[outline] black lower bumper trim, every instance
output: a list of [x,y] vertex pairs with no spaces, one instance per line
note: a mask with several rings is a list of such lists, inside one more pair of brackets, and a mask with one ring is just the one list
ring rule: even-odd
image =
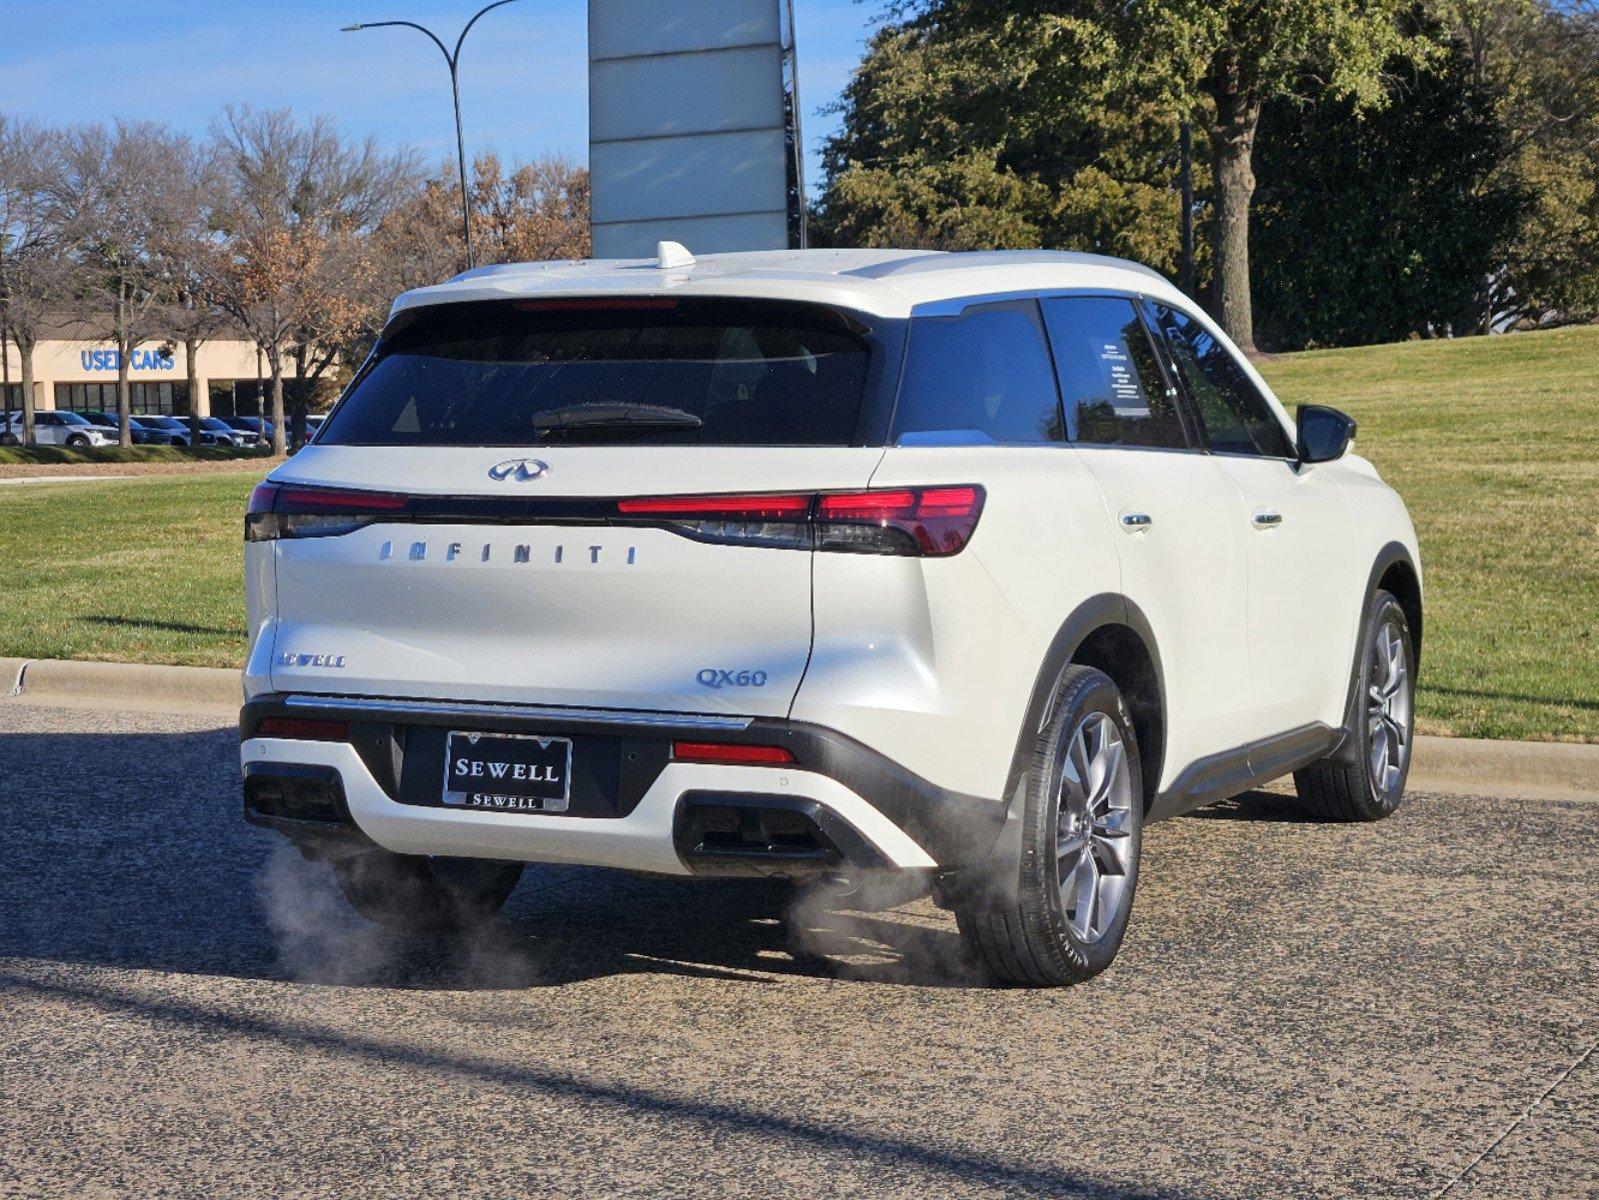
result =
[[256,762],[246,765],[244,780],[244,813],[246,822],[283,833],[297,840],[338,838],[367,840],[350,815],[339,773],[334,767],[324,765]]
[[[672,741],[685,737],[682,724],[667,715],[656,725],[644,718],[623,724],[578,716],[522,717],[492,706],[452,705],[453,715],[374,711],[368,698],[296,695],[291,711],[285,694],[272,694],[250,701],[240,713],[241,738],[250,739],[262,718],[279,715],[347,721],[352,743],[384,791],[401,803],[438,803],[442,764],[443,730],[464,728],[570,736],[578,743],[580,757],[585,739],[618,765],[587,787],[573,787],[573,818],[627,816],[669,761]],[[827,776],[859,795],[919,844],[940,867],[959,867],[984,860],[995,844],[1005,820],[1006,805],[999,799],[973,796],[941,788],[866,745],[826,727],[774,718],[755,718],[740,726],[696,732],[696,740],[782,746],[793,754],[796,769]]]
[[776,875],[793,877],[885,868],[893,864],[857,830],[822,803],[810,798],[759,793],[698,790],[681,795],[674,816],[674,846],[685,865],[698,875]]

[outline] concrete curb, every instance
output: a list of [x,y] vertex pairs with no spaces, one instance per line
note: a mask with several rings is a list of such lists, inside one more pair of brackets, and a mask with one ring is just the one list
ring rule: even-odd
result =
[[105,709],[204,712],[235,718],[243,700],[240,671],[220,669],[62,660],[32,660],[0,658],[0,697],[8,696],[34,703]]
[[[234,670],[96,662],[0,658],[0,698],[13,697],[35,703],[108,709],[203,712],[234,719],[242,702],[241,675]],[[1410,789],[1496,797],[1510,795],[1531,798],[1599,800],[1599,744],[1473,740],[1418,735],[1409,783]]]
[[1532,799],[1578,799],[1599,800],[1599,744],[1482,740],[1417,736],[1408,786],[1411,790],[1452,792],[1471,795],[1497,795],[1509,793]]

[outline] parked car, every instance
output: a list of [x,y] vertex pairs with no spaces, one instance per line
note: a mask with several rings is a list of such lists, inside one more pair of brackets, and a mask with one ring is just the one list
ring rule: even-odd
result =
[[[135,445],[174,445],[174,437],[170,432],[152,424],[145,417],[130,415],[130,435]],[[85,411],[82,415],[94,424],[111,429],[119,440],[120,434],[117,414],[95,410]]]
[[[75,412],[63,410],[42,410],[34,412],[34,443],[41,446],[50,445],[80,448],[114,445],[118,443],[120,435],[118,430],[97,425]],[[23,433],[23,414],[16,410],[0,422],[0,445],[21,445]]]
[[1334,409],[1304,404],[1291,419],[1252,366],[1194,303],[1153,270],[1084,254],[839,251],[688,257],[664,246],[660,270],[613,262],[491,269],[400,296],[375,356],[312,444],[255,490],[245,524],[250,650],[242,722],[246,814],[328,862],[353,906],[380,923],[437,928],[481,918],[505,901],[526,862],[581,863],[665,874],[823,879],[862,902],[930,889],[995,978],[1023,984],[1071,984],[1106,968],[1122,942],[1138,882],[1143,827],[1294,772],[1301,802],[1325,820],[1374,821],[1401,804],[1410,758],[1423,615],[1419,547],[1403,502],[1352,447],[1356,422]]
[[261,417],[239,416],[217,418],[237,432],[254,433],[261,441],[270,441],[274,427],[272,422]]
[[[216,418],[206,417],[199,420],[200,446],[240,446],[256,444],[259,439],[237,430],[233,430]],[[172,435],[176,446],[187,446],[191,444],[191,418],[166,415],[140,415],[141,421],[154,425]]]
[[217,437],[219,444],[229,444],[240,447],[260,445],[262,438],[256,431],[235,429],[219,418],[213,417],[201,418],[202,431],[209,431]]

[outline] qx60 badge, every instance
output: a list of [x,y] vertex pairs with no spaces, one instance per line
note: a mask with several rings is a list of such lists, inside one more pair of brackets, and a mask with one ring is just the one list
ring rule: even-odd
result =
[[518,482],[527,482],[539,479],[549,471],[549,464],[539,459],[520,458],[503,461],[491,467],[487,472],[490,479],[497,482],[511,481]]

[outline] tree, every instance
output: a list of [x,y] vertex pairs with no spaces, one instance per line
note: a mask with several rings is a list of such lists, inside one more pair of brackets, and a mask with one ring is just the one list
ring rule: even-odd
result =
[[1385,342],[1476,329],[1486,281],[1497,272],[1527,206],[1527,196],[1501,169],[1512,154],[1509,135],[1497,118],[1493,89],[1474,78],[1466,47],[1457,41],[1447,53],[1420,70],[1396,63],[1392,103],[1360,119],[1347,100],[1326,100],[1311,105],[1279,99],[1267,105],[1262,117],[1261,182],[1255,201],[1253,272],[1262,315],[1258,331],[1272,349]]
[[[473,160],[469,179],[475,252],[480,264],[584,258],[591,254],[589,172],[556,155],[505,168],[499,156],[489,151]],[[361,291],[349,293],[354,306],[337,352],[346,362],[360,362],[385,323],[394,297],[404,291],[441,282],[465,269],[464,250],[458,233],[459,201],[453,166],[445,164],[388,213],[366,241],[369,266]]]
[[105,320],[105,331],[117,347],[117,403],[121,446],[132,446],[130,415],[132,350],[158,337],[162,327],[161,305],[164,299],[160,246],[171,240],[199,199],[190,189],[194,180],[189,166],[194,149],[188,139],[156,124],[118,121],[111,126],[92,125],[75,128],[64,137],[63,165],[65,216],[78,274],[77,300],[91,320]]
[[[359,294],[371,266],[362,244],[418,182],[413,155],[380,153],[371,139],[359,144],[347,142],[330,120],[315,118],[302,126],[287,110],[257,110],[228,108],[211,126],[225,175],[217,212],[222,237],[211,266],[212,291],[219,305],[247,330],[266,355],[272,383],[273,452],[285,453],[284,362],[296,347],[329,346],[337,341],[353,296]],[[298,414],[303,414],[303,396],[297,399]]]
[[35,352],[44,328],[68,293],[72,279],[65,260],[60,191],[60,138],[54,131],[0,115],[0,330],[17,345],[21,368],[23,445],[33,444],[36,400]]
[[1509,141],[1509,150],[1492,184],[1524,193],[1529,200],[1486,283],[1477,323],[1480,330],[1587,320],[1599,313],[1599,10],[1599,4],[1569,0],[1444,0],[1442,15],[1466,50],[1475,82],[1494,94],[1497,118]]
[[1214,306],[1219,322],[1241,349],[1254,350],[1249,241],[1250,214],[1256,185],[1254,160],[1261,113],[1267,102],[1278,98],[1346,100],[1357,114],[1386,103],[1385,72],[1396,61],[1424,61],[1433,53],[1430,41],[1407,30],[1406,21],[1414,6],[1407,0],[1135,0],[1116,9],[1112,22],[1136,61],[1147,63],[1181,109],[1194,112],[1208,134],[1214,195]]
[[[1243,348],[1253,349],[1249,275],[1249,215],[1254,188],[1253,157],[1262,106],[1275,97],[1343,97],[1360,110],[1382,105],[1386,64],[1428,56],[1428,42],[1404,29],[1413,0],[906,0],[903,19],[880,30],[842,100],[843,130],[826,148],[827,189],[818,214],[822,235],[877,237],[909,228],[926,230],[930,243],[1020,235],[1026,242],[1124,253],[1171,272],[1177,260],[1179,203],[1174,181],[1179,122],[1190,114],[1209,135],[1213,223],[1214,308]],[[861,201],[893,218],[861,222]],[[850,181],[857,170],[878,174]],[[1018,191],[1004,177],[1029,185]]]
[[1144,72],[1131,70],[1097,3],[1002,4],[942,0],[914,5],[907,19],[878,30],[838,106],[842,128],[823,148],[825,187],[813,219],[814,239],[823,244],[972,249],[1039,246],[1066,247],[1134,257],[1171,271],[1178,262],[1177,111],[1148,94]]
[[200,446],[200,403],[197,360],[200,347],[231,327],[233,321],[214,300],[212,272],[217,238],[214,206],[221,182],[218,160],[210,147],[193,147],[180,165],[182,194],[190,201],[156,239],[153,245],[160,302],[154,314],[158,331],[184,347],[189,405],[190,445]]

